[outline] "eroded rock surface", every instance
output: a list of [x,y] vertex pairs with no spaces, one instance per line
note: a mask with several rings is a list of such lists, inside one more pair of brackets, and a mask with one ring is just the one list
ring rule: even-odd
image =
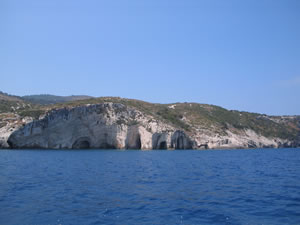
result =
[[12,133],[7,141],[12,148],[44,148],[63,149],[94,148],[117,149],[167,149],[171,148],[182,149],[192,148],[190,138],[182,131],[178,131],[173,127],[167,124],[162,123],[149,116],[144,115],[140,112],[117,103],[105,103],[78,107],[70,109],[62,109],[54,110],[46,114],[42,119],[33,121]]
[[289,147],[293,145],[290,141],[282,139],[262,136],[249,129],[240,131],[236,133],[227,130],[225,134],[217,134],[207,130],[192,130],[188,132],[179,129],[173,125],[167,123],[157,119],[152,116],[119,103],[103,103],[99,104],[86,105],[70,108],[57,109],[50,111],[38,120],[27,120],[22,123],[8,124],[0,129],[0,148],[34,148],[57,149],[86,149],[90,148],[111,149],[194,149],[234,148]]

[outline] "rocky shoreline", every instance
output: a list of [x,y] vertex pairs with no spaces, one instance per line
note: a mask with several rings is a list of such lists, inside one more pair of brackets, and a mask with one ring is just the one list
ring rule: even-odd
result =
[[198,129],[188,130],[180,129],[172,124],[156,118],[155,117],[123,104],[108,102],[109,103],[89,104],[67,108],[54,109],[49,111],[36,120],[32,118],[28,117],[22,119],[17,116],[7,121],[6,125],[0,128],[0,148],[25,149],[30,149],[34,148],[43,149],[140,149],[146,150],[157,149],[216,149],[259,148],[276,148],[299,147],[300,143],[295,141],[276,137],[266,137],[250,129],[237,130],[228,128],[223,134],[216,133],[208,129]]

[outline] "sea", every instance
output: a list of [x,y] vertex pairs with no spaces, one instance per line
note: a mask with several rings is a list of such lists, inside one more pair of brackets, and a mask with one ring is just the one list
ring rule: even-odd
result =
[[130,150],[0,150],[0,225],[88,225],[105,224],[112,225],[141,225],[145,224],[154,225],[159,224],[163,225],[224,224],[281,224],[300,224],[300,149],[253,149],[249,150],[156,150],[148,151]]

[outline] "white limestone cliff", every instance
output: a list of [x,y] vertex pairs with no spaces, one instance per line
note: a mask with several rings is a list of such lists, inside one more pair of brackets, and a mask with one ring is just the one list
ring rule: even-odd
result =
[[58,149],[87,148],[101,148],[124,149],[151,149],[159,147],[164,149],[171,148],[183,149],[192,147],[188,137],[182,132],[177,131],[174,127],[156,120],[152,116],[145,115],[138,111],[116,103],[99,104],[82,106],[69,109],[62,109],[54,110],[45,115],[42,119],[31,122],[11,134],[8,140],[9,145],[14,148],[49,148]]
[[224,134],[220,135],[207,130],[200,130],[197,132],[185,132],[165,122],[156,119],[152,116],[118,103],[103,103],[99,104],[87,105],[70,108],[57,109],[50,111],[38,120],[30,121],[23,121],[23,125],[19,123],[16,125],[9,124],[4,127],[0,128],[0,148],[28,148],[73,149],[99,148],[106,149],[195,149],[207,148],[211,149],[220,148],[248,148],[271,147],[276,148],[290,145],[288,141],[276,138],[266,137],[260,135],[251,130],[245,130],[238,133],[234,133],[229,130]]

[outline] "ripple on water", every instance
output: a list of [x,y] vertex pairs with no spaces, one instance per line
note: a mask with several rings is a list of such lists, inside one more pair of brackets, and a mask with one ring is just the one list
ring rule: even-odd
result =
[[289,149],[275,150],[268,150],[234,151],[155,151],[151,152],[137,151],[66,151],[28,150],[0,151],[0,224],[37,224],[41,225],[74,224],[222,224],[300,224],[300,149]]

